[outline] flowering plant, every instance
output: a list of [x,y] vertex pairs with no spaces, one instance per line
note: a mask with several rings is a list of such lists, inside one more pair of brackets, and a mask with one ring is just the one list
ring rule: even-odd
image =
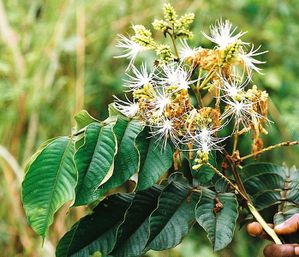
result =
[[[98,251],[104,256],[138,256],[151,249],[161,250],[177,246],[195,222],[205,229],[215,251],[222,249],[231,242],[237,221],[243,223],[246,219],[256,219],[275,242],[280,245],[284,239],[278,237],[260,215],[260,211],[275,205],[274,223],[281,222],[298,210],[299,198],[299,171],[268,163],[255,163],[244,165],[244,161],[258,156],[277,147],[295,145],[299,143],[287,141],[265,148],[262,138],[271,122],[267,117],[268,105],[268,94],[252,84],[254,72],[261,72],[259,56],[265,52],[242,40],[243,32],[238,32],[228,20],[218,20],[204,36],[216,45],[213,49],[199,47],[191,48],[187,42],[193,35],[190,29],[195,14],[189,13],[179,17],[170,4],[164,4],[164,19],[153,21],[153,28],[165,35],[166,43],[156,42],[151,31],[141,25],[132,25],[134,33],[131,37],[120,36],[117,46],[125,51],[117,57],[129,59],[124,86],[126,93],[125,100],[115,97],[115,102],[109,106],[109,117],[103,121],[96,120],[84,110],[75,116],[77,125],[71,135],[52,139],[40,148],[28,164],[22,190],[23,203],[30,224],[34,230],[44,238],[56,212],[67,201],[72,200],[74,206],[98,204],[90,215],[82,218],[63,236],[57,247],[56,256],[88,256]],[[145,51],[154,51],[157,59],[151,67],[145,62],[138,68],[135,59]],[[251,133],[252,151],[243,155],[238,148],[238,141],[247,133]],[[134,185],[131,193],[114,193],[117,189],[130,180]],[[243,210],[249,216],[239,219],[239,210]]]

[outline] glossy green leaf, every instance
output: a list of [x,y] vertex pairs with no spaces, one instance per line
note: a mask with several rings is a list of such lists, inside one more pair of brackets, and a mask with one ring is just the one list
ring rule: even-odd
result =
[[138,177],[137,190],[143,190],[150,187],[172,166],[173,160],[173,152],[171,147],[168,142],[165,149],[161,149],[161,145],[153,138],[149,140],[144,134],[144,137],[140,138],[138,144],[138,149],[140,153],[141,157],[141,163],[139,172]]
[[285,167],[269,163],[256,163],[247,165],[242,169],[241,173],[244,183],[244,185],[248,193],[252,196],[255,207],[259,210],[262,210],[269,207],[273,205],[278,205],[281,203],[288,202],[296,204],[299,204],[299,174],[298,170],[294,169],[289,169]]
[[155,209],[157,207],[158,199],[161,193],[161,188],[156,186],[155,186],[144,191],[137,192],[133,200],[132,204],[127,211],[124,221],[119,230],[118,240],[115,248],[110,255],[117,257],[137,256],[141,255],[144,250],[150,234],[149,223],[149,218],[151,214]]
[[171,181],[166,187],[158,186],[154,186],[146,190],[128,194],[119,194],[108,197],[97,206],[92,214],[85,217],[75,224],[69,232],[65,234],[58,245],[56,253],[57,257],[86,257],[97,251],[102,253],[103,256],[124,257],[140,256],[150,249],[161,250],[176,246],[188,232],[190,228],[195,222],[194,211],[195,206],[199,199],[200,194],[196,193],[191,193],[191,188],[183,183]]
[[75,196],[75,188],[77,180],[77,172],[73,158],[75,149],[73,140],[68,137],[59,137],[50,142],[35,158],[28,167],[28,169],[22,185],[22,199],[24,207],[29,223],[36,232],[44,238],[48,228],[53,223],[53,217],[57,210],[65,203],[70,200],[73,200]]
[[118,230],[124,219],[124,215],[127,209],[130,205],[134,195],[125,194],[120,195],[115,195],[108,198],[101,202],[93,211],[93,213],[81,219],[75,224],[73,226],[70,231],[65,234],[59,242],[56,251],[56,257],[66,257],[70,256],[75,257],[88,257],[97,251],[101,252],[104,256],[111,252],[115,245],[117,237]]
[[118,149],[117,153],[115,157],[114,168],[113,174],[109,180],[98,188],[89,199],[97,200],[101,196],[105,194],[109,189],[115,188],[121,185],[129,179],[133,175],[138,172],[140,164],[140,156],[135,143],[137,137],[144,127],[144,125],[137,120],[132,120],[130,121],[127,119],[119,116],[113,129],[116,136],[118,145]]
[[75,155],[75,160],[78,171],[78,183],[76,189],[76,200],[74,206],[82,205],[91,203],[94,199],[92,197],[93,193],[99,186],[107,181],[112,175],[114,164],[114,159],[117,149],[117,143],[116,138],[113,132],[113,124],[102,126],[98,123],[92,123],[86,128],[85,135],[85,144],[79,148]]
[[92,117],[86,110],[82,110],[74,116],[74,118],[76,122],[76,129],[77,131],[85,127],[94,122],[99,122],[99,121]]
[[203,189],[201,200],[199,202],[196,206],[195,215],[196,219],[200,226],[202,226],[207,233],[210,240],[213,246],[214,251],[220,250],[227,246],[232,240],[238,216],[238,203],[236,198],[234,194],[230,193],[222,193],[218,194],[208,189]]
[[276,174],[283,177],[285,176],[285,171],[281,166],[270,163],[252,163],[254,164],[245,165],[241,171],[241,175],[243,179],[243,181],[245,181],[257,176],[271,174]]
[[150,218],[150,235],[146,249],[162,250],[174,247],[180,243],[183,237],[187,235],[191,226],[195,223],[194,210],[195,206],[199,199],[199,195],[196,193],[191,194],[191,188],[183,183],[171,182],[162,192],[158,202],[158,207],[152,214]]

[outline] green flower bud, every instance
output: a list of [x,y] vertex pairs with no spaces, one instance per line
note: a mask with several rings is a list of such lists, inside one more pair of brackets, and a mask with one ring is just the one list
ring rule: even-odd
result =
[[163,20],[158,20],[156,18],[152,24],[155,30],[156,30],[160,31],[164,33],[169,29],[171,29],[168,24],[168,23]]
[[170,22],[173,23],[176,21],[177,17],[177,15],[174,9],[171,4],[167,3],[165,5],[164,3],[163,11],[165,20]]
[[134,25],[132,27],[135,33],[135,35],[131,37],[131,41],[132,40],[142,46],[150,48],[155,48],[156,46],[156,44],[153,38],[152,39],[152,34],[150,30],[146,29],[143,25]]
[[193,33],[190,31],[186,29],[181,29],[177,31],[176,30],[175,36],[178,37],[189,39],[191,39],[193,37]]
[[223,51],[222,56],[222,64],[225,64],[230,62],[233,61],[236,56],[237,51],[239,50],[241,45],[240,42],[241,41],[236,41],[236,42],[230,45]]
[[156,52],[159,57],[159,61],[161,61],[163,63],[167,63],[171,61],[175,58],[171,50],[170,46],[163,44],[159,45],[158,45],[156,49]]
[[179,21],[183,27],[187,29],[194,20],[195,16],[195,14],[193,13],[188,13],[180,17]]
[[207,152],[202,152],[198,151],[197,154],[197,158],[193,161],[195,161],[195,163],[192,167],[193,170],[197,170],[203,165],[208,163],[209,157],[209,153]]

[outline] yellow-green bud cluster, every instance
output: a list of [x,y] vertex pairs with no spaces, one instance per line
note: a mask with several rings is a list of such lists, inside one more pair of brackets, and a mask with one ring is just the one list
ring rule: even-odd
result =
[[184,15],[180,17],[181,18],[177,20],[175,24],[175,33],[176,37],[186,38],[189,39],[193,37],[193,33],[189,30],[189,27],[193,21],[195,16],[194,13],[188,13]]
[[169,63],[169,62],[174,60],[175,58],[175,57],[172,52],[170,46],[165,44],[161,44],[157,46],[156,51],[156,52],[159,57],[159,62],[164,63]]
[[192,167],[193,170],[197,170],[201,168],[202,166],[203,165],[208,163],[209,159],[209,153],[205,152],[198,151],[197,154],[197,159],[196,157],[194,161],[195,163]]
[[156,44],[156,43],[152,37],[152,35],[151,31],[147,29],[142,25],[135,25],[132,27],[135,33],[135,35],[131,37],[132,40],[142,46],[150,48],[155,48]]
[[152,24],[154,29],[162,32],[165,34],[167,31],[167,30],[171,29],[166,21],[162,20],[155,19],[153,23]]
[[221,59],[222,64],[225,64],[231,62],[236,56],[237,51],[240,49],[241,45],[239,40],[234,43],[230,45],[224,50],[222,54]]
[[173,24],[174,24],[174,23],[177,19],[177,15],[174,9],[171,4],[167,3],[165,3],[163,8],[164,18],[165,20]]
[[193,33],[189,30],[189,27],[193,21],[195,16],[193,13],[188,13],[178,18],[176,13],[173,7],[169,4],[165,4],[163,9],[164,15],[164,20],[155,20],[152,24],[155,30],[161,31],[165,34],[168,32],[174,36],[174,38],[179,38],[177,37],[185,38],[189,39],[193,37]]

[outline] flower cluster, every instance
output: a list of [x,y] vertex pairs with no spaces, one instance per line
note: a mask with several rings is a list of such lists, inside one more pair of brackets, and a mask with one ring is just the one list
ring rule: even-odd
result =
[[[264,146],[260,135],[268,133],[263,126],[268,122],[267,111],[268,94],[264,91],[259,90],[255,85],[250,88],[253,73],[262,71],[257,65],[263,63],[255,58],[265,52],[259,52],[260,47],[256,48],[241,39],[245,32],[238,32],[228,20],[218,20],[210,29],[210,35],[202,34],[217,46],[211,49],[201,47],[191,48],[186,41],[193,36],[189,28],[194,18],[194,14],[187,14],[179,17],[170,4],[164,4],[164,19],[153,21],[153,27],[171,38],[172,45],[158,43],[153,39],[151,31],[140,25],[132,26],[135,34],[129,38],[120,35],[120,41],[117,46],[124,49],[125,53],[119,56],[131,59],[127,71],[127,79],[123,81],[126,91],[132,93],[133,100],[123,100],[116,98],[115,105],[120,112],[131,118],[135,117],[143,121],[150,129],[152,135],[165,147],[169,139],[178,150],[186,150],[196,153],[193,168],[197,169],[209,161],[211,151],[222,151],[225,140],[233,139],[236,146],[238,136],[251,131],[253,142],[252,152],[256,153]],[[134,64],[136,57],[142,50],[156,50],[157,60],[152,68],[148,68],[144,63],[139,70]],[[225,127],[232,129],[227,135],[220,137],[218,132]]]

